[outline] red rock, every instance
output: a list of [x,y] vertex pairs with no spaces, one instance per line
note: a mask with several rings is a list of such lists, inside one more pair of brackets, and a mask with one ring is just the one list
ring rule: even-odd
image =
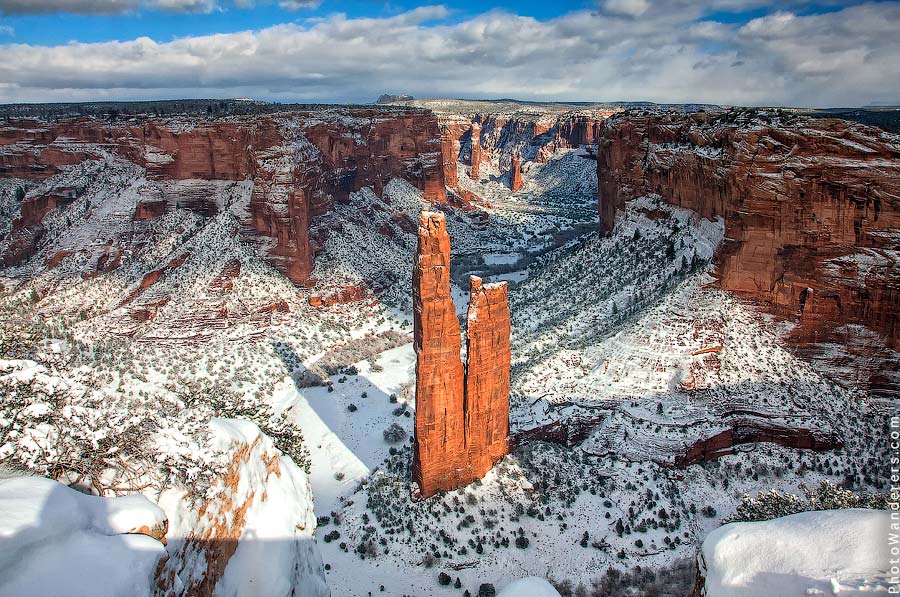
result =
[[520,158],[514,154],[511,161],[510,187],[513,192],[520,190],[525,185],[522,178],[521,163]]
[[480,139],[481,127],[479,123],[473,123],[471,127],[470,145],[471,145],[469,161],[470,169],[470,177],[474,180],[479,180],[480,176],[480,164],[483,158],[482,152],[482,148]]
[[416,370],[416,400],[413,479],[417,483],[422,496],[428,497],[439,491],[455,488],[471,480],[466,466],[465,433],[463,405],[465,375],[460,355],[461,343],[460,327],[450,292],[450,241],[443,214],[436,212],[422,212],[419,222],[417,255],[413,273],[414,345],[417,357]]
[[140,221],[158,218],[164,214],[167,203],[165,200],[157,200],[153,201],[140,201],[137,205],[132,219],[135,221]]
[[46,261],[45,265],[49,268],[54,268],[58,266],[63,260],[72,254],[72,252],[67,250],[56,251],[53,256]]
[[346,287],[337,292],[324,296],[315,295],[311,296],[308,301],[311,307],[328,307],[340,304],[346,304],[363,300],[369,295],[369,291],[367,287],[360,285],[356,285]]
[[438,212],[422,212],[419,222],[419,243],[413,276],[414,330],[414,347],[416,351],[416,408],[413,471],[413,480],[418,484],[420,495],[426,497],[465,485],[483,476],[508,449],[509,337],[509,313],[506,297],[506,284],[482,286],[480,279],[473,278],[470,305],[470,326],[468,376],[460,358],[461,333],[450,291],[450,241],[444,216]]
[[283,313],[288,313],[290,310],[289,306],[286,301],[282,299],[271,303],[262,307],[258,311],[258,313],[272,313],[276,312]]
[[44,227],[40,224],[35,225],[20,229],[14,232],[10,241],[2,256],[2,263],[4,267],[16,266],[26,261],[36,254],[38,243],[44,235],[45,231]]
[[210,282],[209,287],[212,290],[218,290],[224,292],[232,290],[234,285],[233,280],[240,276],[241,268],[241,261],[235,258],[228,261],[223,267],[222,271]]
[[[447,200],[441,158],[441,136],[436,117],[428,111],[382,107],[345,109],[336,114],[316,112],[248,116],[205,121],[190,128],[172,127],[166,120],[144,117],[135,125],[111,125],[98,119],[82,118],[67,119],[52,124],[34,120],[16,120],[0,129],[0,176],[41,179],[61,171],[59,167],[97,157],[92,152],[98,143],[146,169],[148,178],[160,180],[254,180],[249,216],[240,231],[251,237],[263,236],[272,241],[259,243],[271,247],[267,259],[297,284],[309,284],[314,255],[309,236],[310,219],[332,209],[335,201],[346,201],[350,194],[368,185],[379,193],[391,178],[403,178],[422,190],[426,201],[443,204]],[[59,197],[47,196],[26,199],[17,231],[37,224],[59,203]],[[165,210],[165,202],[151,201],[139,203],[133,216],[136,221],[156,217]],[[181,205],[210,217],[219,209],[214,202],[187,197]],[[308,155],[294,154],[299,141],[312,150]],[[298,127],[282,126],[285,118],[291,118]],[[179,203],[178,196],[169,198],[171,203]]]
[[[726,240],[717,254],[716,273],[721,287],[764,304],[773,314],[799,322],[787,338],[807,355],[827,358],[828,350],[818,352],[813,345],[838,337],[846,324],[864,325],[882,336],[885,347],[900,348],[900,272],[893,250],[900,230],[900,154],[897,137],[876,129],[842,120],[793,117],[742,121],[739,112],[638,115],[610,119],[603,127],[598,159],[601,231],[611,231],[616,213],[628,199],[655,192],[671,203],[694,210],[705,217],[724,216]],[[893,356],[870,368],[870,358],[883,359],[876,346],[859,360],[857,369],[869,368],[870,379],[854,381],[881,393],[900,390],[884,383],[882,373],[899,367]]]
[[835,433],[825,433],[810,429],[789,427],[771,422],[748,419],[733,422],[729,428],[708,438],[702,439],[694,443],[683,452],[675,456],[675,466],[682,468],[724,456],[735,452],[735,446],[749,443],[768,442],[792,448],[819,451],[827,451],[840,448],[844,444]]
[[480,278],[471,275],[470,299],[467,318],[467,354],[465,400],[466,448],[473,478],[482,478],[503,455],[508,454],[510,369],[510,315],[507,296],[507,282],[484,284]]

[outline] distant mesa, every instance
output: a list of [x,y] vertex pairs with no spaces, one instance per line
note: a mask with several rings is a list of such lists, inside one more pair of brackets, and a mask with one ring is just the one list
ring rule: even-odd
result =
[[396,102],[409,101],[413,101],[414,97],[410,95],[406,95],[402,94],[398,95],[390,94],[382,94],[378,99],[376,103],[379,104],[387,104]]
[[419,216],[418,249],[413,273],[414,343],[416,354],[416,406],[413,475],[421,496],[427,498],[441,491],[456,489],[484,476],[503,455],[508,454],[510,366],[510,318],[506,282],[485,285],[479,277],[472,276],[467,322],[467,361],[465,367],[460,359],[461,332],[450,290],[450,241],[443,213],[425,211]]

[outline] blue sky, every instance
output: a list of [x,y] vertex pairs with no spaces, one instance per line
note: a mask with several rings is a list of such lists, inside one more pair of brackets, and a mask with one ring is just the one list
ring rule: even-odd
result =
[[284,101],[368,101],[382,92],[411,93],[418,96],[517,97],[528,99],[603,101],[621,100],[690,101],[733,104],[852,105],[900,100],[900,41],[900,1],[709,0],[497,0],[489,3],[455,0],[429,4],[391,0],[0,0],[0,101],[42,101],[171,97],[249,96]]
[[[396,1],[386,2],[375,0],[325,0],[317,7],[288,10],[272,2],[258,4],[250,8],[239,8],[232,4],[224,4],[213,10],[188,11],[156,10],[146,7],[115,14],[74,14],[63,10],[49,14],[21,14],[7,12],[0,17],[0,24],[13,28],[13,35],[7,35],[5,41],[45,45],[63,44],[71,41],[90,42],[131,39],[145,35],[161,42],[180,37],[258,29],[286,22],[306,23],[309,19],[322,18],[339,11],[351,18],[366,17],[387,17],[411,10],[426,3]],[[572,11],[596,9],[597,3],[590,0],[557,0],[552,2],[532,0],[495,0],[489,3],[468,0],[442,2],[451,12],[444,22],[457,22],[490,10],[501,10],[546,21]],[[778,2],[771,5],[744,9],[738,6],[732,10],[710,9],[704,18],[730,23],[742,23],[778,10]],[[798,14],[817,14],[835,11],[857,2],[835,3],[802,3],[793,7]]]

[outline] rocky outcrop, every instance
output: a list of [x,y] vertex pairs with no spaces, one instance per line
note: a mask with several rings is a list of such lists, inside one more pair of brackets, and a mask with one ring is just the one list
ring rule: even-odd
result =
[[467,356],[464,410],[465,414],[466,446],[468,453],[468,461],[476,478],[483,476],[508,450],[509,424],[510,357],[510,315],[507,292],[507,283],[484,284],[478,276],[470,276],[470,298],[467,316]]
[[731,427],[712,436],[698,441],[688,447],[681,453],[675,455],[674,465],[681,468],[735,453],[737,445],[765,442],[792,448],[819,451],[833,450],[842,447],[843,443],[834,432],[824,432],[811,429],[790,427],[766,421],[749,419],[732,422]]
[[655,192],[673,204],[691,209],[708,218],[724,217],[726,239],[717,256],[716,274],[721,287],[764,304],[772,313],[798,322],[787,338],[810,356],[826,358],[830,352],[817,350],[819,343],[846,343],[853,326],[865,326],[880,336],[889,354],[874,354],[878,347],[860,354],[839,357],[859,359],[855,369],[870,368],[868,378],[852,380],[880,393],[900,391],[882,372],[897,369],[896,352],[900,346],[900,276],[896,254],[900,233],[900,137],[847,121],[731,111],[714,113],[625,115],[611,119],[602,127],[598,162],[600,226],[605,234],[613,228],[616,211],[632,198]]
[[247,421],[230,419],[213,419],[211,424],[214,446],[229,456],[225,470],[207,491],[204,499],[193,505],[188,494],[182,497],[178,526],[170,533],[169,558],[157,575],[157,594],[171,596],[189,595],[195,596],[254,594],[284,596],[296,594],[323,597],[330,595],[324,576],[323,564],[315,542],[316,518],[313,511],[313,498],[307,475],[292,459],[283,455],[256,425]]
[[519,191],[524,185],[522,177],[521,161],[518,155],[513,155],[511,162],[510,173],[510,187],[513,192]]
[[470,176],[473,180],[480,180],[480,165],[483,158],[481,140],[481,126],[477,123],[473,123],[470,130],[470,149],[469,154]]
[[461,333],[450,291],[450,241],[444,216],[438,212],[422,212],[418,231],[419,243],[413,276],[414,314],[414,346],[416,353],[416,406],[413,477],[423,497],[462,486],[482,476],[508,451],[509,409],[510,322],[506,283],[484,285],[479,278],[473,277],[468,318],[468,361],[465,370],[460,357]]
[[[310,220],[333,209],[335,202],[347,201],[351,193],[369,185],[378,195],[392,178],[403,178],[422,190],[426,202],[446,203],[440,132],[436,117],[426,111],[385,107],[285,113],[193,121],[139,117],[122,126],[91,118],[66,119],[56,123],[20,119],[0,127],[0,177],[45,178],[70,165],[111,153],[145,168],[148,179],[160,182],[167,191],[163,199],[157,195],[139,200],[132,217],[136,222],[160,216],[169,207],[180,206],[211,217],[221,209],[206,193],[193,191],[191,185],[164,184],[168,181],[253,181],[249,209],[239,214],[244,220],[243,233],[260,247],[271,263],[298,284],[309,284],[316,247],[310,242]],[[15,231],[39,225],[47,213],[71,197],[50,195],[26,198]],[[29,252],[19,249],[8,257],[12,262]]]

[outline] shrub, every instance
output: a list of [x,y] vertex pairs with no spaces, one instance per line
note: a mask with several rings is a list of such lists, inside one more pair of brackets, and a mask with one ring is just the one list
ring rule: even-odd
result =
[[407,435],[405,430],[397,423],[391,423],[383,432],[384,440],[389,443],[396,443],[405,439]]
[[446,573],[445,572],[441,572],[438,576],[438,581],[441,586],[445,586],[449,585],[451,581],[451,577]]

